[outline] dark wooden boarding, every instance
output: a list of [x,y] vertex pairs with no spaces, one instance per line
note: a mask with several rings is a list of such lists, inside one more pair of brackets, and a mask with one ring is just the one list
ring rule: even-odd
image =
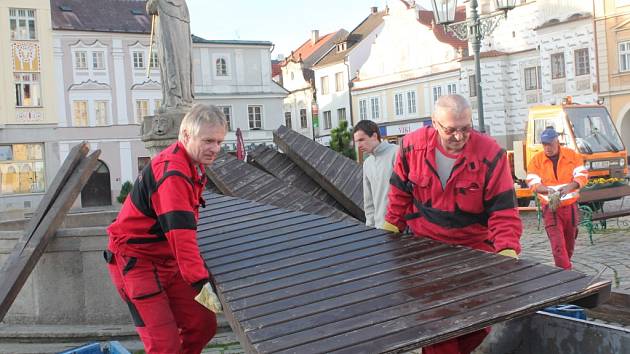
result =
[[296,164],[316,182],[338,201],[347,210],[355,217],[360,220],[365,220],[363,205],[362,167],[354,161],[284,126],[280,126],[274,133],[274,141],[279,148]]
[[3,319],[48,245],[63,222],[68,211],[89,179],[97,165],[100,154],[100,149],[85,157],[89,151],[88,144],[84,142],[75,146],[70,152],[52,182],[33,216],[26,227],[25,232],[17,243],[0,269],[0,321]]
[[265,145],[259,145],[255,150],[248,153],[249,158],[248,162],[281,180],[326,203],[344,212],[343,206],[339,203],[307,174],[301,169],[289,158],[285,155],[270,147]]
[[583,203],[596,202],[606,201],[619,199],[626,196],[630,195],[630,185],[622,185],[620,186],[612,187],[608,188],[594,189],[581,190],[579,202]]
[[474,331],[508,319],[528,314],[552,304],[568,302],[580,298],[605,298],[610,290],[610,281],[596,281],[583,274],[559,269],[523,259],[519,260],[460,247],[446,245],[424,238],[397,236],[346,221],[338,221],[316,215],[289,211],[235,198],[207,193],[208,207],[201,212],[198,236],[201,254],[214,275],[226,317],[247,353],[373,353],[405,351]]
[[300,210],[305,212],[329,217],[340,220],[351,219],[358,222],[347,214],[338,210],[271,175],[226,153],[221,153],[206,171],[214,186],[220,190],[222,194],[233,196],[249,200],[257,201],[267,204],[285,208],[291,210]]

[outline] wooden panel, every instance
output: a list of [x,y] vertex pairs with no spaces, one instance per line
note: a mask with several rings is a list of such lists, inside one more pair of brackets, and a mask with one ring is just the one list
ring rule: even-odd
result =
[[221,153],[212,165],[206,171],[214,186],[220,190],[223,194],[268,204],[293,210],[301,210],[307,212],[342,220],[354,220],[351,216],[292,186],[270,174],[265,172],[226,153]]
[[603,201],[614,200],[630,195],[630,185],[623,185],[621,186],[613,187],[597,189],[589,189],[580,191],[580,202],[582,203]]
[[274,141],[283,152],[310,177],[338,201],[348,211],[359,220],[365,220],[363,209],[362,176],[362,167],[357,162],[347,158],[331,149],[327,148],[288,128],[281,126],[274,132]]
[[290,158],[270,147],[263,145],[259,145],[255,150],[249,153],[250,163],[257,167],[310,195],[342,211],[344,211],[342,206],[318,184],[296,165]]
[[[409,350],[474,331],[504,320],[532,313],[548,305],[601,295],[602,302],[610,290],[610,281],[596,281],[581,273],[563,270],[523,259],[519,260],[460,247],[442,244],[425,238],[395,235],[361,225],[280,209],[261,211],[259,203],[249,202],[242,204],[234,199],[243,212],[234,216],[232,208],[217,208],[201,217],[206,228],[198,232],[201,254],[216,278],[219,297],[223,303],[227,318],[247,353],[376,353]],[[217,197],[222,205],[229,202],[225,197],[207,194],[210,204]],[[234,228],[228,229],[225,224],[231,218]],[[215,228],[213,218],[221,220]]]
[[80,192],[97,166],[100,150],[97,150],[89,156],[84,155],[88,152],[86,144],[72,151],[62,166],[70,170],[70,174],[66,169],[60,170],[59,175],[53,180],[59,183],[49,190],[48,195],[42,200],[50,205],[42,205],[38,208],[37,219],[32,219],[30,223],[37,223],[37,225],[29,225],[26,229],[33,232],[24,235],[14,248],[0,270],[0,321],[4,318],[13,302],[59,227],[64,220],[67,212],[77,198]]

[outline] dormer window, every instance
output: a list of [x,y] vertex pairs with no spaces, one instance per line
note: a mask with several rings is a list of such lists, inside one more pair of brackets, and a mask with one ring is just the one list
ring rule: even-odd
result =
[[346,50],[347,48],[347,42],[342,42],[337,44],[337,50],[338,52],[342,52]]

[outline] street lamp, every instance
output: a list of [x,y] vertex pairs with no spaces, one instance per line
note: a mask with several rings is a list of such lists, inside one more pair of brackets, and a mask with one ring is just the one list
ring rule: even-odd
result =
[[480,62],[480,52],[481,42],[484,37],[490,35],[498,25],[502,15],[507,18],[507,12],[515,7],[516,0],[495,0],[495,8],[502,11],[483,16],[479,16],[477,10],[478,4],[477,0],[469,0],[470,12],[470,19],[462,22],[454,23],[455,19],[455,13],[457,6],[457,0],[431,0],[433,8],[435,23],[444,25],[445,29],[454,34],[458,39],[470,41],[474,55],[478,120],[480,132],[485,133],[485,129],[483,109],[483,100],[481,83]]

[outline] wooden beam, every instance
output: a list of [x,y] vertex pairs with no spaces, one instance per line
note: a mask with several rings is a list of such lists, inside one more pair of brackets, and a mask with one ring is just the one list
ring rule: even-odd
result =
[[272,205],[290,210],[297,210],[343,220],[355,220],[350,216],[313,197],[273,176],[249,164],[237,159],[233,156],[222,152],[210,167],[205,170],[212,182],[224,195],[233,196]]
[[[64,220],[67,213],[91,175],[97,166],[100,150],[97,150],[89,156],[81,158],[75,168],[67,175],[68,171],[59,171],[68,177],[64,184],[61,176],[59,187],[48,191],[52,195],[56,193],[56,197],[44,198],[50,205],[41,206],[42,210],[41,221],[33,229],[32,234],[25,234],[20,242],[18,242],[0,270],[0,321],[5,316],[16,297],[44,252],[47,246]],[[75,163],[64,163],[63,166],[70,167]],[[67,160],[76,158],[73,153]],[[83,155],[84,148],[79,148]]]
[[273,134],[276,145],[297,165],[317,183],[338,201],[347,210],[357,219],[364,221],[365,215],[363,210],[362,167],[357,162],[347,158],[333,150],[323,146],[284,126],[280,126]]

